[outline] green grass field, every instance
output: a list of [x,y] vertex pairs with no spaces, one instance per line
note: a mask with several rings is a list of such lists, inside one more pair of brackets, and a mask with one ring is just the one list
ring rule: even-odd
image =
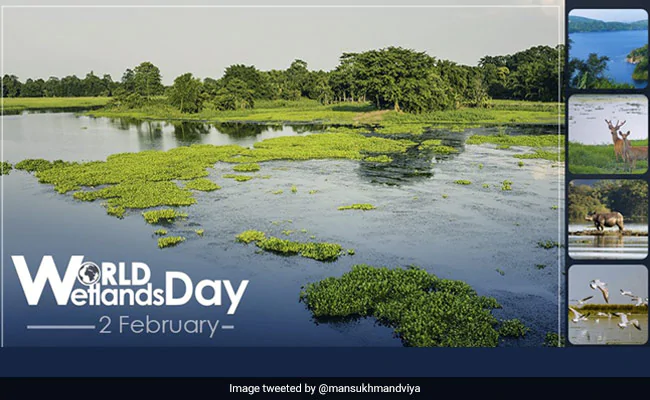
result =
[[51,97],[43,97],[41,98],[3,98],[1,105],[3,112],[8,114],[13,113],[18,113],[25,110],[52,109],[52,110],[61,109],[74,108],[81,109],[106,105],[111,98],[105,97]]
[[[630,173],[625,163],[621,160],[616,160],[613,144],[609,145],[586,145],[574,142],[569,142],[568,151],[568,163],[570,172],[577,174],[600,174],[623,173]],[[648,169],[648,162],[640,159],[636,164],[633,174],[643,174]],[[647,146],[648,139],[631,141],[632,146]]]

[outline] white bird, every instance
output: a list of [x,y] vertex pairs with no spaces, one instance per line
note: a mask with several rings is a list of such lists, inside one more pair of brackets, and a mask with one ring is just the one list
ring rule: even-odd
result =
[[577,303],[579,304],[577,305],[582,305],[586,303],[589,300],[593,298],[593,296],[589,296],[579,300],[571,300],[573,301]]
[[621,295],[625,296],[634,297],[635,297],[631,291],[625,291],[622,289],[620,289]]
[[635,306],[637,307],[641,306],[645,304],[647,305],[647,300],[644,301],[641,297],[632,297],[631,301],[636,301],[636,302]]
[[618,325],[622,330],[630,325],[633,325],[636,329],[641,330],[640,324],[639,323],[637,319],[629,320],[628,319],[626,314],[622,313],[615,313],[615,315],[619,316],[621,320],[622,321],[618,323]]
[[596,318],[595,323],[599,323],[599,321],[601,320],[597,319]]
[[584,315],[578,312],[578,311],[571,307],[568,308],[574,313],[574,317],[572,320],[572,322],[576,323],[582,320],[587,320],[589,315],[589,313],[588,313]]
[[608,313],[598,312],[597,314],[598,316],[607,317],[611,320],[612,314]]
[[608,290],[607,285],[606,283],[599,280],[599,279],[595,279],[590,282],[590,286],[593,290],[598,289],[600,290],[607,304],[609,301],[609,294]]

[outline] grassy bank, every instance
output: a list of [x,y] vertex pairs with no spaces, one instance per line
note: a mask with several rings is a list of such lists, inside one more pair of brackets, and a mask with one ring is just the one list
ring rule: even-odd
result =
[[644,305],[638,306],[638,307],[633,304],[586,304],[581,307],[572,307],[584,313],[588,311],[597,312],[599,311],[612,313],[619,312],[630,312],[634,314],[647,313],[648,311],[648,306]]
[[[616,160],[614,148],[614,144],[606,145],[586,145],[574,142],[569,142],[568,150],[569,158],[569,169],[572,173],[579,174],[600,174],[623,173],[630,173],[622,160]],[[648,163],[644,160],[639,160],[636,164],[633,174],[642,174],[648,169]],[[647,146],[649,140],[633,140],[629,142],[633,146]]]
[[15,114],[27,110],[47,110],[76,109],[80,110],[95,107],[105,106],[111,98],[105,97],[66,97],[56,98],[58,97],[46,98],[2,98],[2,112],[8,114]]
[[138,109],[126,109],[114,107],[106,107],[98,110],[88,111],[88,115],[100,117],[127,117],[143,119],[170,120],[189,120],[219,122],[240,121],[267,123],[280,123],[284,122],[356,125],[380,125],[390,133],[391,128],[401,132],[394,133],[420,133],[423,126],[437,124],[556,124],[558,120],[558,112],[563,116],[563,104],[519,101],[491,100],[489,108],[465,108],[419,114],[412,114],[387,110],[376,110],[371,103],[340,103],[329,105],[323,105],[313,100],[288,101],[284,100],[268,101],[256,101],[254,109],[223,111],[207,108],[198,113],[192,114],[182,113],[167,104],[164,99],[158,99]]

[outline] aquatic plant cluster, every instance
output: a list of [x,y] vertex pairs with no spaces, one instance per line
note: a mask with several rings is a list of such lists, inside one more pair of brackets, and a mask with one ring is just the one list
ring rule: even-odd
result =
[[249,243],[254,241],[259,248],[265,251],[286,255],[299,255],[319,261],[335,261],[342,253],[343,249],[341,245],[332,243],[322,242],[310,242],[304,243],[292,241],[271,236],[267,236],[264,232],[252,230],[242,232],[236,236],[237,240],[244,243]]
[[[471,145],[475,145],[489,143],[497,145],[497,149],[508,149],[514,146],[533,147],[534,151],[531,153],[513,155],[513,157],[520,159],[543,159],[553,161],[564,161],[565,157],[564,148],[560,146],[558,151],[559,143],[563,142],[562,136],[558,135],[516,135],[498,134],[496,135],[472,135],[466,140],[466,144]],[[553,151],[543,149],[545,148],[553,148]],[[523,166],[522,162],[519,166]]]
[[9,162],[2,161],[0,164],[0,175],[8,175],[13,168],[11,163],[7,163]]
[[374,205],[366,203],[362,203],[364,204],[354,204],[346,206],[342,206],[338,207],[338,210],[364,210],[362,211],[372,210],[376,208]]
[[171,236],[167,237],[162,237],[158,239],[158,247],[162,249],[162,248],[174,246],[180,243],[185,241],[186,239],[185,237],[177,236]]
[[[330,277],[314,283],[309,283],[300,294],[300,298],[317,320],[332,320],[371,316],[394,329],[405,345],[416,347],[497,347],[500,333],[496,328],[499,323],[490,311],[501,307],[494,298],[480,296],[467,284],[461,281],[442,279],[418,267],[397,268],[391,269],[360,264],[338,278]],[[525,331],[518,322],[504,322],[504,333],[508,335],[520,335]]]
[[155,210],[144,212],[142,214],[146,222],[150,224],[155,224],[161,222],[171,222],[177,218],[187,217],[187,214],[183,213],[180,213],[173,209],[161,209],[159,210]]
[[205,178],[198,178],[193,180],[189,181],[185,184],[185,188],[194,190],[205,191],[212,191],[217,190],[222,188],[210,180]]

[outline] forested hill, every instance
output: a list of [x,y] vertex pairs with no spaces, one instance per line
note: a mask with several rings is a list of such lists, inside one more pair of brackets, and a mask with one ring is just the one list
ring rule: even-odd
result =
[[575,16],[569,16],[569,33],[586,32],[618,31],[633,30],[648,30],[648,20],[641,20],[628,23],[622,22],[607,22],[599,20]]
[[633,62],[637,64],[633,73],[633,79],[637,80],[646,81],[648,80],[648,43],[642,47],[634,50],[628,54],[627,58],[629,62]]

